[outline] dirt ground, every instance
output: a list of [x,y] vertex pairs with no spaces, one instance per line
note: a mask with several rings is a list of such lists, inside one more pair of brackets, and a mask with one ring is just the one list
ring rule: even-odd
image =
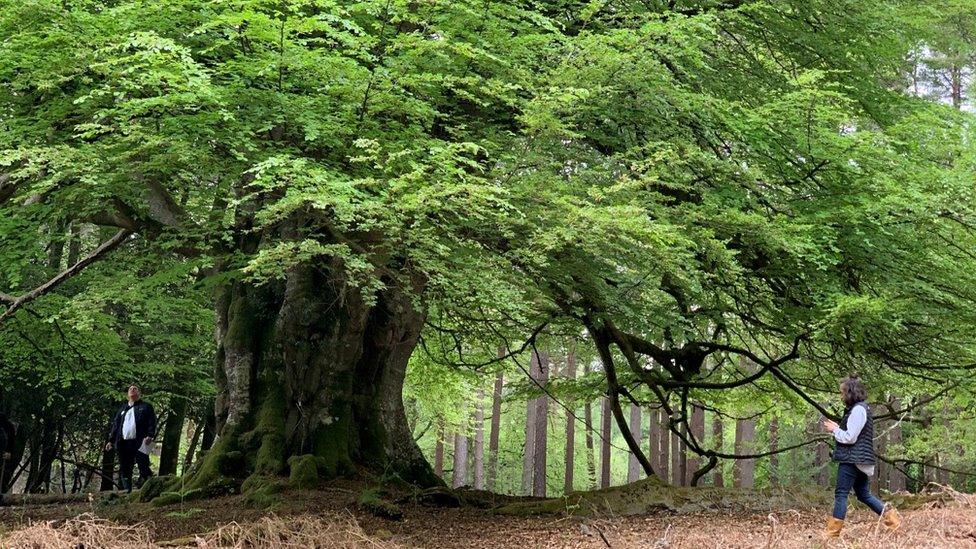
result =
[[[247,508],[240,496],[200,500],[156,508],[146,504],[58,504],[0,508],[0,546],[64,547],[67,537],[44,543],[41,539],[67,527],[64,520],[84,514],[89,537],[71,538],[73,544],[88,540],[86,547],[146,547],[179,539],[182,546],[360,547],[475,548],[561,548],[856,547],[917,547],[976,547],[976,497],[960,495],[954,503],[933,505],[921,509],[903,512],[904,524],[898,532],[888,531],[871,512],[859,507],[851,509],[842,539],[826,544],[820,539],[827,510],[807,509],[745,514],[655,512],[638,516],[589,518],[558,516],[515,517],[499,515],[485,509],[432,507],[413,503],[399,505],[403,515],[400,521],[377,517],[359,504],[362,486],[337,484],[322,490],[286,493],[283,503],[271,511]],[[264,532],[248,541],[226,533],[241,530],[260,524]],[[324,530],[344,532],[342,540],[322,538]],[[98,538],[100,529],[112,529],[116,538]],[[223,537],[212,535],[206,543],[204,537],[223,526]],[[92,516],[105,520],[93,527]]]

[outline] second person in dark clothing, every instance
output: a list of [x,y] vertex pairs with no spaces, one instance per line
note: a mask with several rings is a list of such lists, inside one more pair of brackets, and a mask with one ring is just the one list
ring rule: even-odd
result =
[[140,388],[134,385],[128,388],[128,402],[120,407],[113,417],[105,450],[110,452],[114,447],[118,453],[122,488],[131,493],[133,486],[132,477],[134,465],[139,466],[139,487],[152,476],[149,454],[139,450],[144,445],[151,444],[156,435],[156,416],[152,406],[141,400]]

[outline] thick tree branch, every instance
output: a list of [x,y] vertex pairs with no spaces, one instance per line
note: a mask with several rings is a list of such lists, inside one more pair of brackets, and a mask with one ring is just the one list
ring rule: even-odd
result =
[[38,287],[18,297],[14,297],[7,294],[0,294],[0,302],[7,304],[7,309],[0,316],[0,323],[10,317],[22,306],[46,294],[67,280],[81,272],[87,267],[125,242],[132,233],[127,230],[123,229],[110,239],[102,244],[90,254]]

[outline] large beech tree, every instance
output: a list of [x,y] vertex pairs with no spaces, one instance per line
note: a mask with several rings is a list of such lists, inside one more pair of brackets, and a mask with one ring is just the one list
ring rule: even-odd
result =
[[[345,474],[362,467],[423,484],[438,483],[410,435],[400,397],[407,363],[423,337],[442,339],[430,346],[461,365],[492,362],[471,349],[501,340],[512,355],[524,352],[551,327],[585,329],[603,364],[613,415],[625,426],[620,400],[642,385],[671,415],[670,427],[694,452],[719,458],[677,427],[690,418],[688,402],[695,393],[766,382],[807,396],[810,387],[832,387],[831,374],[853,362],[876,370],[879,383],[937,368],[956,384],[972,357],[971,161],[965,116],[903,95],[903,58],[917,43],[911,2],[798,1],[572,2],[366,0],[355,3],[292,0],[89,2],[0,2],[0,197],[5,256],[27,263],[37,251],[30,231],[65,220],[114,228],[115,235],[45,285],[27,288],[13,266],[2,274],[7,319],[107,254],[141,250],[186,258],[214,291],[218,441],[194,474],[191,487],[285,472],[291,455],[313,454],[325,475]],[[649,474],[652,466],[626,428],[620,429]]]

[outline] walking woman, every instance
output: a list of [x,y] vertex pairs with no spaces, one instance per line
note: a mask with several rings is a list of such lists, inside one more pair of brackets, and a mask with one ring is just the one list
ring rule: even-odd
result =
[[883,517],[884,525],[892,529],[897,529],[900,525],[901,520],[896,510],[892,508],[885,510],[885,504],[870,492],[870,478],[874,473],[876,460],[874,450],[874,426],[872,416],[866,401],[866,390],[862,382],[855,374],[841,381],[840,388],[841,397],[845,406],[845,412],[839,424],[825,419],[823,425],[827,432],[832,434],[836,443],[832,456],[833,461],[838,462],[838,468],[833,511],[827,522],[826,536],[830,538],[840,537],[847,511],[849,492],[853,489],[858,500]]

